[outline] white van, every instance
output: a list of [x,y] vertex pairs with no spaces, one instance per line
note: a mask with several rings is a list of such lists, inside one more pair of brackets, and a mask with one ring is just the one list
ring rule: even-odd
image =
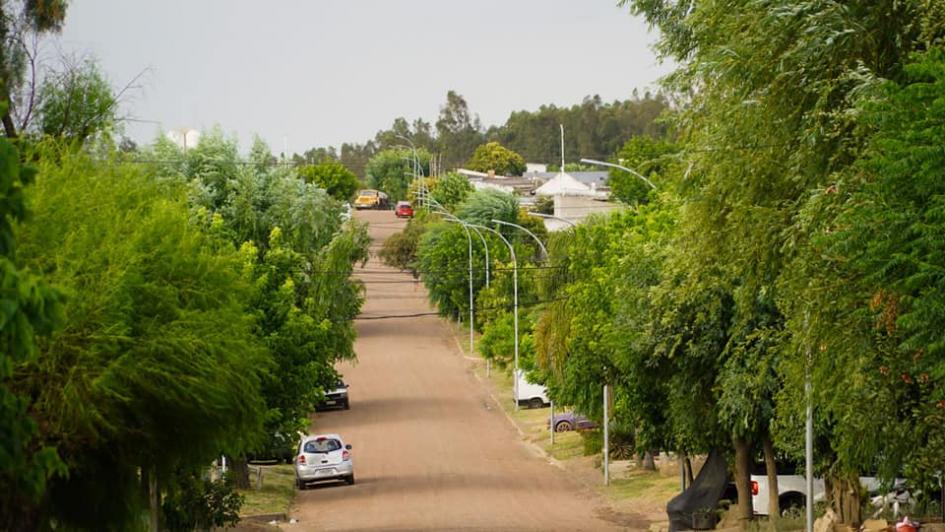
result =
[[[531,408],[539,408],[551,405],[547,394],[547,390],[545,386],[534,384],[528,381],[523,370],[517,371],[517,394],[514,398],[520,406],[527,406]],[[513,395],[515,395],[516,390],[513,388]]]

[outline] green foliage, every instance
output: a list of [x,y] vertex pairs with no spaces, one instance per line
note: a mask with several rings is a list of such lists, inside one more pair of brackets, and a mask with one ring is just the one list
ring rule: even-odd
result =
[[[414,179],[414,152],[406,149],[389,149],[378,153],[372,157],[366,168],[369,187],[386,192],[392,201],[403,200],[407,198],[407,191],[409,183]],[[430,153],[424,150],[418,150],[416,154],[420,164],[419,172],[425,175],[429,174],[431,157]]]
[[558,107],[554,105],[543,105],[534,111],[514,111],[504,124],[490,128],[486,135],[488,140],[498,142],[523,156],[526,161],[552,163],[557,164],[561,159],[561,149],[559,123],[565,126],[565,154],[569,160],[587,157],[605,160],[618,150],[626,139],[639,135],[662,136],[666,127],[655,120],[668,107],[664,96],[646,93],[641,97],[634,91],[633,98],[623,101],[605,102],[597,95],[585,97],[581,103],[570,107]]
[[183,189],[178,186],[164,186],[146,176],[140,166],[94,162],[84,155],[56,151],[51,145],[36,155],[42,161],[37,179],[28,196],[32,219],[18,227],[21,260],[31,268],[42,271],[68,294],[65,325],[42,346],[40,356],[17,367],[15,388],[33,398],[32,412],[44,422],[41,443],[55,445],[69,469],[68,477],[54,479],[45,498],[43,517],[78,527],[119,525],[133,519],[141,503],[137,474],[139,468],[165,473],[206,464],[221,451],[247,445],[247,436],[259,434],[265,410],[259,387],[270,361],[253,334],[253,321],[245,306],[252,293],[241,255],[217,236],[218,219],[203,228],[193,225]]
[[62,294],[16,264],[16,240],[11,224],[22,221],[27,213],[22,189],[35,177],[33,169],[20,165],[18,152],[6,140],[0,139],[0,437],[0,520],[0,528],[12,528],[22,516],[23,508],[35,505],[45,492],[47,481],[55,475],[65,474],[65,470],[54,446],[48,446],[38,440],[38,429],[35,419],[29,411],[29,401],[25,395],[18,394],[11,380],[15,367],[34,360],[38,354],[37,342],[61,323]]
[[341,225],[339,204],[318,186],[300,180],[292,169],[270,165],[271,155],[264,143],[255,142],[250,159],[257,164],[239,165],[235,143],[216,131],[202,136],[199,146],[187,153],[182,179],[190,184],[192,204],[203,209],[197,214],[202,218],[220,216],[219,231],[239,248],[256,291],[248,303],[257,317],[255,333],[275,361],[273,367],[262,385],[267,411],[264,433],[270,441],[260,443],[254,451],[272,447],[279,434],[295,434],[307,426],[307,415],[324,390],[332,386],[337,377],[333,367],[336,361],[353,358],[354,330],[350,320],[358,314],[363,300],[363,288],[359,283],[348,278],[355,262],[366,260],[368,240],[366,229],[361,223]]
[[447,210],[453,211],[473,192],[473,188],[467,177],[460,174],[451,172],[437,178],[429,188],[431,197],[440,205]]
[[404,230],[388,237],[385,241],[379,255],[383,262],[389,266],[403,270],[412,270],[416,276],[418,267],[417,256],[420,240],[428,223],[426,219],[421,217],[416,217],[408,221]]
[[[905,67],[902,83],[888,83],[861,104],[863,129],[872,133],[862,156],[829,187],[811,194],[802,212],[802,229],[811,236],[810,246],[793,262],[798,271],[785,278],[785,286],[811,303],[809,311],[793,301],[783,301],[783,307],[809,312],[808,325],[799,319],[788,324],[796,335],[815,345],[812,375],[822,418],[830,421],[831,446],[843,471],[875,466],[889,479],[906,470],[910,479],[928,482],[943,466],[945,403],[942,324],[945,320],[941,307],[942,281],[938,273],[945,263],[941,250],[945,221],[942,217],[942,168],[945,163],[940,147],[945,140],[940,124],[945,117],[945,56],[940,49],[916,55]],[[795,387],[803,369],[800,360],[785,369]],[[782,408],[785,414],[784,431],[793,428],[787,402],[792,395],[784,393]],[[911,433],[908,442],[892,436],[903,431]],[[862,438],[865,432],[876,433],[878,438]],[[857,373],[858,379],[848,378],[851,369]]]
[[62,71],[50,73],[44,80],[38,92],[38,129],[44,134],[80,143],[97,134],[109,135],[116,125],[117,119],[117,97],[95,62],[88,60],[80,64],[66,64]]
[[519,176],[525,172],[526,166],[524,158],[517,153],[504,147],[497,142],[490,142],[478,146],[466,165],[469,169],[482,172],[493,172],[498,175]]
[[479,189],[468,195],[466,199],[457,209],[457,216],[469,222],[491,227],[495,225],[490,221],[494,219],[515,223],[518,218],[518,200],[514,195],[493,189]]
[[[669,142],[646,136],[634,136],[616,153],[617,163],[634,170],[646,177],[658,187],[662,175],[666,173],[673,162],[672,156],[678,152],[678,148]],[[636,175],[614,168],[610,173],[608,184],[611,188],[611,195],[623,203],[632,204],[644,202],[652,188]]]
[[163,500],[162,509],[163,525],[170,531],[190,532],[196,530],[210,530],[235,526],[240,521],[239,512],[244,500],[243,496],[236,492],[232,479],[228,476],[221,481],[214,481],[192,473],[180,474]]
[[313,165],[307,165],[299,168],[299,174],[307,183],[313,183],[321,188],[325,189],[328,194],[339,201],[349,201],[356,193],[360,185],[356,175],[339,162],[328,159]]
[[446,168],[456,168],[471,157],[476,147],[484,141],[482,127],[478,116],[471,113],[464,97],[450,89],[447,94],[447,102],[441,107],[435,126],[437,135],[436,142],[437,151],[442,154],[444,164]]

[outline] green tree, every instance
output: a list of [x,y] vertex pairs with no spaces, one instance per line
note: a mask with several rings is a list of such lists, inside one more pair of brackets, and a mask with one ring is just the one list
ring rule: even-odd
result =
[[435,126],[437,134],[437,151],[443,154],[443,161],[446,169],[459,167],[463,162],[469,159],[477,146],[481,144],[484,138],[480,121],[478,116],[471,113],[465,98],[450,89],[447,94],[447,103],[441,107]]
[[[372,157],[366,168],[369,186],[387,193],[392,201],[407,199],[408,186],[414,178],[414,152],[406,149],[389,149],[378,153]],[[424,150],[419,150],[416,154],[420,164],[420,174],[429,175],[431,155]]]
[[44,80],[39,90],[38,129],[45,135],[60,137],[72,142],[83,142],[96,134],[110,134],[117,123],[117,98],[109,83],[101,73],[95,62],[88,60],[80,64],[67,63],[62,71],[50,73]]
[[497,142],[491,142],[478,146],[472,156],[466,164],[469,169],[482,172],[493,172],[499,175],[518,176],[522,175],[526,169],[525,159],[517,153],[504,147]]
[[[457,215],[463,219],[481,225],[494,226],[491,220],[495,219],[515,223],[518,219],[519,208],[517,199],[511,194],[493,189],[479,189],[468,195],[466,199],[457,209]],[[502,229],[507,232],[507,227]]]
[[356,175],[340,163],[332,160],[325,160],[317,164],[304,166],[299,169],[299,175],[307,182],[312,183],[326,190],[329,195],[340,201],[350,201],[361,185]]
[[444,208],[451,211],[464,202],[467,197],[473,192],[473,188],[468,178],[460,174],[451,172],[437,178],[429,187],[429,193],[436,202]]
[[[24,0],[3,3],[0,7],[0,106],[3,110],[2,120],[5,135],[12,138],[17,136],[18,130],[13,118],[18,114],[29,115],[31,95],[22,93],[29,54],[27,43],[31,34],[38,36],[48,33],[58,33],[61,29],[66,13],[67,0]],[[18,107],[26,107],[21,113]],[[20,130],[26,125],[22,124]]]
[[22,525],[26,508],[35,508],[45,494],[47,482],[55,475],[65,474],[65,470],[54,446],[43,441],[26,395],[18,393],[12,380],[14,368],[37,359],[39,352],[38,341],[62,322],[62,294],[16,264],[16,241],[12,224],[21,222],[27,214],[23,192],[34,176],[34,170],[19,164],[19,154],[8,141],[0,138],[0,280],[0,415],[0,524],[0,528],[11,529]]
[[202,468],[222,451],[237,451],[259,435],[264,412],[259,384],[271,361],[253,334],[253,319],[245,307],[253,292],[240,254],[217,235],[219,217],[200,227],[193,225],[183,186],[153,181],[139,165],[94,161],[82,153],[74,153],[46,144],[33,157],[41,160],[37,180],[27,195],[33,218],[17,227],[21,259],[28,267],[43,272],[67,293],[64,326],[42,345],[40,356],[16,367],[15,389],[32,397],[31,412],[43,421],[39,444],[55,446],[69,470],[68,476],[53,479],[41,505],[19,509],[22,521],[41,528],[52,521],[75,528],[127,528],[146,506],[141,495],[148,478],[167,479],[175,470]]
[[[868,136],[857,128],[857,99],[873,90],[882,79],[898,79],[906,56],[943,38],[943,27],[931,3],[884,1],[855,5],[797,0],[772,5],[754,2],[701,2],[696,10],[691,2],[624,0],[663,33],[657,49],[681,65],[669,81],[671,89],[690,96],[689,104],[674,120],[686,149],[677,183],[686,205],[680,212],[680,241],[688,246],[689,254],[678,254],[673,269],[702,282],[693,302],[707,307],[693,315],[725,317],[717,302],[723,294],[731,295],[731,319],[725,330],[725,357],[717,360],[742,373],[775,365],[783,379],[794,386],[779,387],[778,411],[780,421],[803,419],[803,390],[797,388],[796,371],[808,350],[818,348],[801,326],[807,310],[783,304],[787,301],[804,300],[784,290],[780,281],[791,273],[788,267],[807,244],[807,234],[802,231],[800,207],[812,191],[825,189],[856,160]],[[856,470],[829,443],[819,468],[832,481],[831,499],[845,522],[856,523],[860,520]],[[732,425],[731,420],[754,417],[755,404],[744,400],[728,404],[742,410],[719,418],[733,439],[752,439],[744,424]],[[736,469],[742,518],[751,519],[744,448],[739,449]],[[818,434],[831,441],[833,418],[827,412],[818,422]],[[706,339],[691,338],[690,343],[711,346],[720,328],[713,326],[705,331]],[[856,376],[855,368],[846,368],[837,375]],[[720,292],[713,298],[702,297],[706,290]],[[791,334],[784,334],[786,324],[791,324]],[[771,389],[762,380],[755,384]],[[761,353],[750,347],[763,346]]]
[[[666,174],[674,160],[672,156],[676,154],[678,150],[674,145],[664,140],[657,139],[647,136],[636,136],[629,139],[617,153],[615,162],[634,170],[647,178],[655,184],[661,181],[660,177]],[[623,203],[632,204],[640,203],[645,201],[651,189],[640,177],[618,169],[612,169],[607,183],[611,189],[611,195]]]

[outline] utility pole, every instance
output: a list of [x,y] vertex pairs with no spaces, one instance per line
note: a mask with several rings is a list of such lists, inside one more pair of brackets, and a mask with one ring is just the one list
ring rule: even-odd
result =
[[561,146],[561,164],[560,171],[563,173],[565,170],[565,154],[564,133],[564,129],[563,124],[559,124],[560,128]]
[[604,485],[609,485],[609,401],[609,385],[604,383],[603,388],[603,463]]

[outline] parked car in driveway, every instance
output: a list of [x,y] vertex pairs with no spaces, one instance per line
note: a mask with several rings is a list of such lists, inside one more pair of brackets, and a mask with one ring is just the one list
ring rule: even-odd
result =
[[530,408],[541,408],[550,405],[550,400],[547,394],[547,390],[545,386],[533,383],[528,380],[524,371],[519,369],[517,376],[517,386],[513,391],[513,395],[518,394],[514,399],[521,406],[527,406]]
[[[800,465],[786,460],[779,460],[776,464],[777,471],[779,508],[782,514],[794,511],[799,511],[806,507],[806,478]],[[769,515],[769,485],[764,463],[754,463],[750,478],[753,510],[756,515]],[[874,476],[860,476],[860,482],[867,493],[874,495],[880,491],[881,484],[878,478]],[[813,481],[814,486],[814,501],[820,501],[825,499],[825,484],[823,479],[815,477]],[[901,480],[897,480],[896,485],[901,484]]]
[[395,215],[399,218],[411,218],[414,216],[414,212],[412,206],[409,202],[405,201],[400,201],[396,204],[395,211]]
[[339,380],[333,389],[326,392],[322,401],[317,404],[315,410],[325,410],[331,408],[341,408],[346,410],[350,409],[348,390],[349,385]]
[[355,483],[354,468],[351,453],[352,446],[345,443],[338,434],[307,435],[300,442],[295,462],[296,484],[299,490],[304,490],[311,482],[334,480],[342,480],[350,485]]
[[597,428],[597,424],[585,416],[581,414],[573,412],[566,412],[554,416],[551,423],[554,428],[555,432],[564,432],[574,430],[585,430]]

